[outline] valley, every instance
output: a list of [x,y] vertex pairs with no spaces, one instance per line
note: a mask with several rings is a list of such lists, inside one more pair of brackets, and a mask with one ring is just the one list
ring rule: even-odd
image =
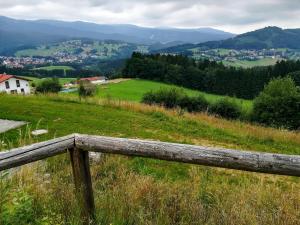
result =
[[[219,2],[152,1],[148,3],[142,1],[96,2],[74,1],[68,4],[63,0],[52,5],[52,1],[33,3],[19,1],[0,4],[5,10],[10,4],[14,6],[10,11],[16,13],[20,19],[0,16],[0,127],[0,166],[0,225],[224,225],[300,225],[300,157],[300,29],[290,29],[275,27],[260,28],[264,12],[249,18],[248,14],[255,14],[263,6],[257,3],[255,8],[241,2],[224,4]],[[38,12],[48,11],[52,14],[46,19],[38,19]],[[279,10],[290,9],[286,15],[290,15],[291,5],[287,5]],[[280,19],[279,11],[269,11]],[[253,29],[257,30],[239,34],[235,33]],[[242,5],[248,10],[235,10]],[[276,8],[277,2],[267,8]],[[74,14],[83,20],[74,20]],[[271,19],[262,24],[271,24]],[[217,15],[217,20],[210,16]]]

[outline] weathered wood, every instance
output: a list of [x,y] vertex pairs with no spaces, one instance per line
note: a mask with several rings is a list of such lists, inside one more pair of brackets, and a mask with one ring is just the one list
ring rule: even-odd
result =
[[85,225],[89,225],[90,221],[94,219],[95,211],[95,207],[93,193],[89,161],[89,153],[81,150],[77,148],[73,148],[75,149],[70,150],[70,154],[73,172],[74,181],[75,185],[75,194],[77,198],[80,208],[81,212],[82,222]]
[[27,146],[14,149],[0,154],[0,171],[11,168],[23,165],[43,159],[67,152],[67,149],[74,148],[74,135],[70,135],[65,137],[57,138],[52,140],[34,144]]
[[300,156],[296,155],[289,155],[265,153],[215,148],[180,144],[168,143],[153,141],[148,141],[128,139],[83,135],[75,134],[75,145],[80,148],[87,151],[93,151],[107,153],[154,158],[164,160],[181,162],[195,164],[226,168],[256,172],[294,176],[300,176]]

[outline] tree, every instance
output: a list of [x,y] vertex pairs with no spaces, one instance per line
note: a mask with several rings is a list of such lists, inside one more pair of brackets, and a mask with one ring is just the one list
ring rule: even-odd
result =
[[58,93],[61,89],[62,87],[60,83],[59,82],[58,78],[46,78],[48,79],[44,79],[39,83],[37,84],[36,88],[36,92],[43,93]]
[[299,87],[296,86],[292,78],[287,77],[285,78],[279,78],[271,80],[257,98],[255,98],[252,116],[253,120],[264,124],[273,126],[278,127],[282,127],[290,129],[300,129],[300,94]]
[[215,103],[210,106],[209,111],[212,114],[214,114],[221,117],[229,119],[237,119],[241,117],[242,113],[241,107],[234,101],[226,97],[219,100]]
[[79,85],[79,88],[78,93],[80,98],[82,97],[86,98],[84,97],[90,97],[94,95],[96,91],[96,85],[95,85],[88,81],[81,81]]

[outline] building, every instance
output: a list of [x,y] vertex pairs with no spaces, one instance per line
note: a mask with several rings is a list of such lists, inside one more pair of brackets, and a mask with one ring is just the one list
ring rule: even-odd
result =
[[14,94],[30,94],[31,90],[30,91],[30,86],[29,81],[31,80],[21,77],[20,77],[13,75],[4,74],[0,74],[0,92],[5,92],[9,94],[11,93]]
[[80,81],[87,81],[92,83],[93,84],[97,84],[95,85],[100,84],[106,83],[107,80],[106,77],[102,76],[98,76],[100,77],[95,77],[81,78]]

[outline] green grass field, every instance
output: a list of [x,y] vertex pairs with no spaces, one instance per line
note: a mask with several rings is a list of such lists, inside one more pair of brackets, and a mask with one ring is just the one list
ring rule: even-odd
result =
[[56,70],[66,70],[64,71],[70,70],[74,70],[74,68],[70,66],[47,66],[43,67],[36,68],[33,70],[45,70],[49,71]]
[[[299,216],[300,198],[299,194],[300,184],[299,178],[267,175],[160,161],[133,157],[103,155],[100,162],[91,164],[92,176],[95,195],[97,224],[140,224],[161,225],[178,224],[186,225],[195,224],[298,224],[300,220]],[[69,96],[24,96],[0,95],[0,119],[7,119],[29,121],[29,127],[0,134],[0,150],[69,134],[74,132],[98,135],[147,139],[190,144],[226,147],[235,149],[292,154],[300,154],[300,134],[255,126],[241,122],[224,120],[204,115],[179,114],[175,111],[167,111],[160,108],[140,105],[138,103],[124,104],[109,102],[99,103],[92,100],[85,102]],[[72,174],[68,156],[64,155],[22,168],[9,182],[3,179],[0,183],[0,193],[7,193],[1,199],[0,223],[5,224],[78,224],[79,218],[78,209],[73,191]],[[48,129],[50,134],[37,138],[30,137],[28,129]]]
[[[76,80],[76,78],[58,78],[59,81],[61,85],[63,85],[72,81]],[[46,79],[44,78],[39,78],[27,76],[22,76],[29,79],[32,80],[30,81],[36,84],[40,83],[43,79]]]
[[[99,86],[97,93],[97,96],[101,98],[106,98],[108,97],[113,99],[129,101],[133,101],[140,102],[143,96],[146,92],[152,91],[156,91],[160,89],[171,88],[176,86],[157,82],[142,80],[136,80],[132,80],[124,81],[119,83],[103,85]],[[185,88],[181,88],[190,96],[204,95],[207,100],[212,103],[224,97],[224,96],[215,95],[197,91]],[[252,101],[233,98],[230,98],[237,101],[242,106],[244,110],[249,111],[252,106]]]
[[265,58],[266,59],[257,60],[253,61],[241,60],[234,61],[236,62],[223,61],[224,65],[229,66],[239,67],[248,68],[260,66],[264,66],[275,65],[276,63],[279,59]]

